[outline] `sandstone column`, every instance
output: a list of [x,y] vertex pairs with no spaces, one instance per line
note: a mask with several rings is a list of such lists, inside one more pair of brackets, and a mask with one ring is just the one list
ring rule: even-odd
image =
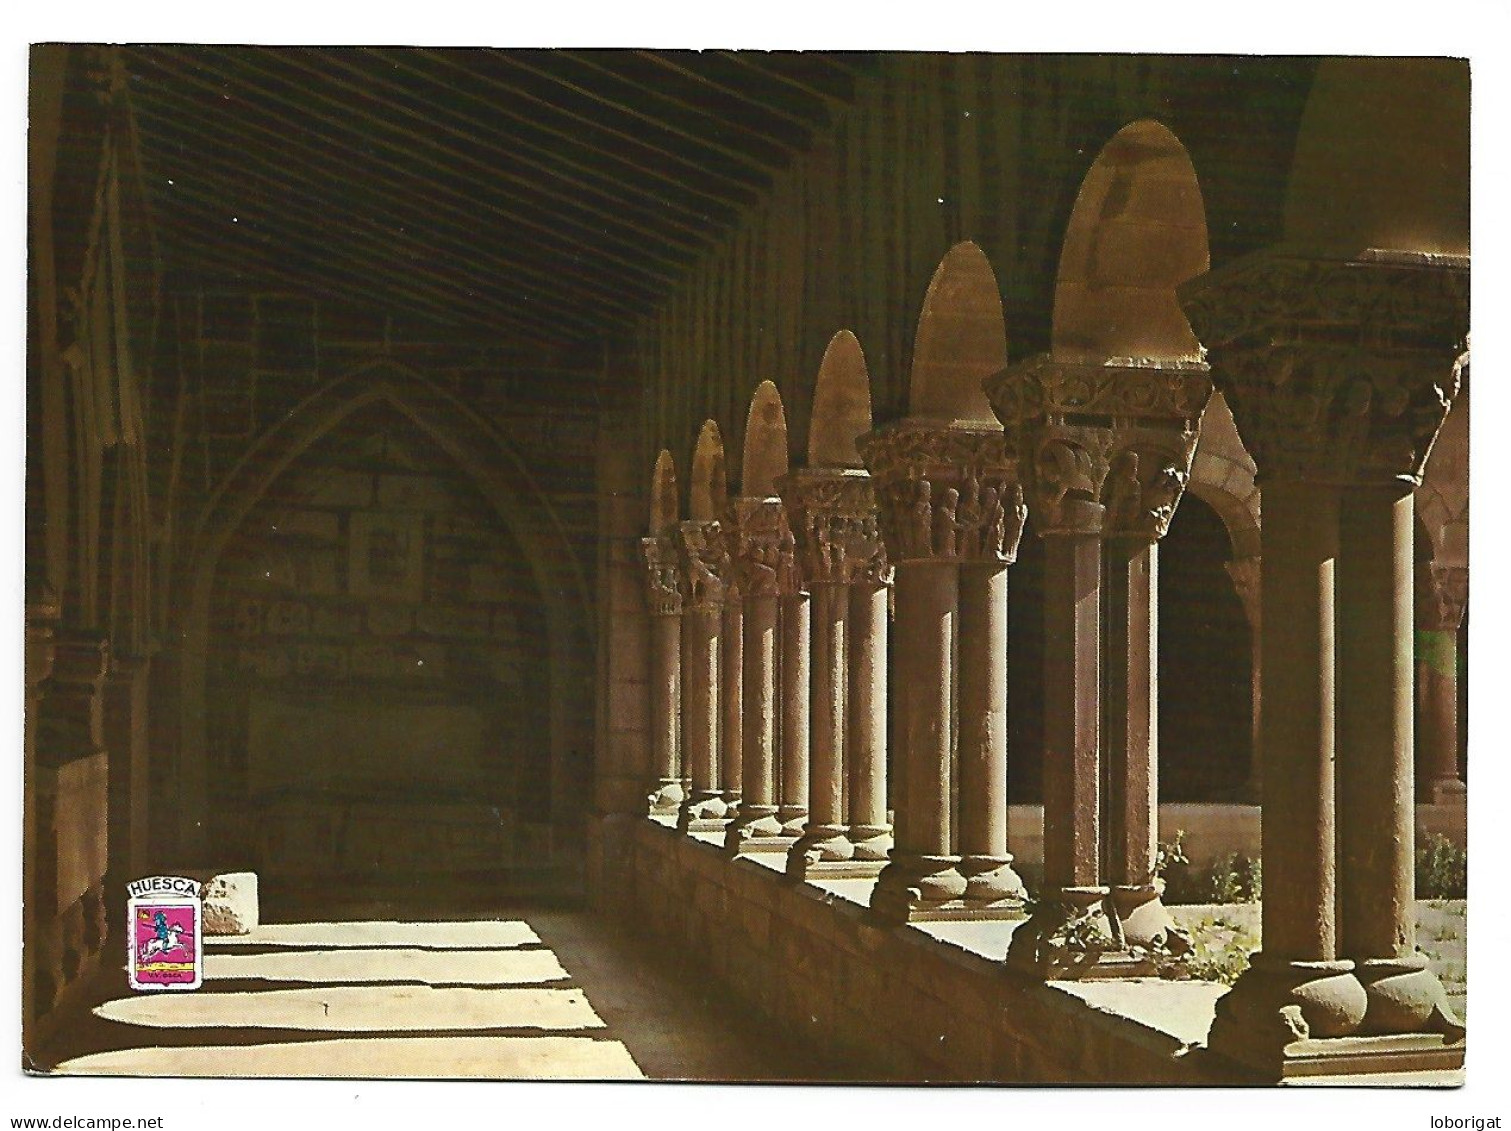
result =
[[959,655],[957,742],[959,828],[955,844],[962,857],[960,868],[968,883],[963,898],[973,907],[1020,907],[1027,894],[1021,879],[1013,869],[1007,841],[1008,703],[1008,563],[1015,560],[1019,534],[1027,517],[1020,490],[1002,498],[998,485],[967,479],[959,515],[959,548],[964,558],[959,570]]
[[647,604],[650,615],[649,678],[652,778],[649,802],[651,815],[675,815],[685,797],[680,766],[680,734],[681,692],[680,681],[682,608],[674,544],[666,537],[652,537],[641,540],[647,569]]
[[684,608],[682,619],[682,737],[685,766],[692,785],[679,810],[678,826],[683,832],[699,827],[697,822],[717,822],[728,813],[719,784],[720,648],[723,591],[720,530],[717,520],[689,520],[678,527]]
[[1462,804],[1467,789],[1459,774],[1459,633],[1467,602],[1468,566],[1440,565],[1434,562],[1416,564],[1417,609],[1416,630],[1416,688],[1423,730],[1416,737],[1418,757],[1416,770],[1420,791],[1426,801],[1437,804],[1450,801]]
[[679,502],[675,467],[669,452],[663,449],[658,457],[652,479],[650,534],[640,541],[646,572],[646,602],[650,620],[649,633],[648,683],[650,720],[651,776],[648,808],[653,816],[675,815],[685,796],[680,755],[681,678],[681,625],[682,603],[676,535]]
[[1149,954],[1177,957],[1190,949],[1161,905],[1154,869],[1157,831],[1157,542],[1165,535],[1189,477],[1201,416],[1212,389],[1205,363],[1174,357],[1132,363],[1114,359],[1096,364],[1051,354],[1029,359],[988,379],[987,392],[1017,451],[1045,546],[1045,897],[1029,926],[1015,933],[1009,961],[1043,975],[1098,965],[1099,975],[1152,973]]
[[1260,598],[1261,556],[1256,555],[1230,561],[1224,565],[1242,604],[1251,635],[1251,756],[1249,772],[1241,790],[1241,798],[1257,805],[1262,798],[1263,780],[1260,752],[1260,733],[1262,713],[1262,608]]
[[779,592],[778,569],[786,521],[779,498],[752,499],[732,499],[730,521],[736,547],[731,561],[742,595],[742,780],[740,808],[727,829],[726,848],[735,851],[747,846],[749,841],[781,836],[783,829],[777,817],[777,725]]
[[[1257,253],[1195,283],[1184,296],[1264,481],[1261,757],[1263,761],[1264,950],[1219,1005],[1208,1046],[1221,1054],[1285,1076],[1296,1038],[1354,1037],[1345,1071],[1358,1071],[1361,1058],[1385,1071],[1461,1064],[1463,1031],[1448,1010],[1441,986],[1412,947],[1413,776],[1411,762],[1412,493],[1454,393],[1467,324],[1467,261],[1379,252],[1362,259],[1312,257],[1277,250]],[[1393,1045],[1363,1042],[1371,1035],[1392,1035]]]
[[848,827],[856,861],[885,861],[892,847],[892,830],[887,814],[887,667],[888,601],[891,572],[883,556],[849,588],[847,722],[845,743],[849,774],[848,793]]
[[743,614],[742,599],[737,586],[731,583],[726,586],[722,615],[721,655],[720,662],[721,687],[720,698],[722,716],[720,737],[721,795],[726,807],[726,816],[733,818],[738,810],[742,793],[743,637]]
[[[780,484],[796,534],[802,571],[812,594],[811,767],[808,828],[788,854],[788,874],[801,879],[813,866],[850,860],[855,854],[846,819],[850,731],[851,672],[865,682],[860,694],[870,695],[876,675],[870,608],[862,609],[868,623],[859,627],[862,655],[851,650],[851,584],[884,570],[870,477],[861,469],[816,466],[789,474]],[[865,816],[881,825],[867,824],[865,840],[885,835],[885,766],[880,767],[881,814],[875,813],[878,782],[873,735],[863,731],[857,738],[866,744]],[[861,705],[875,717],[876,703],[872,699]]]
[[[880,876],[872,897],[873,914],[884,921],[972,912],[973,906],[1019,905],[1021,887],[1005,845],[1005,655],[992,654],[998,644],[1005,650],[1005,579],[995,575],[1013,557],[1026,514],[1017,486],[1016,469],[1000,429],[911,418],[863,436],[859,446],[875,479],[887,557],[896,567],[897,675],[894,694],[900,743],[897,766],[901,778],[892,861]],[[981,571],[967,582],[973,623],[960,620],[962,562]],[[978,885],[967,903],[968,880],[961,870],[961,855],[970,856]],[[958,691],[961,713],[958,737],[954,710]],[[951,796],[958,793],[960,814],[952,813]],[[951,766],[958,761],[958,784]]]
[[796,563],[796,553],[791,531],[786,530],[781,549],[778,583],[781,595],[779,626],[780,661],[779,675],[780,701],[778,817],[786,836],[801,836],[807,824],[810,744],[811,642],[811,603]]

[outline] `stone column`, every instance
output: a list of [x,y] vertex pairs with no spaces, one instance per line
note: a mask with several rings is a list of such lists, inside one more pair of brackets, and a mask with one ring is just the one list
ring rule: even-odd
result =
[[786,569],[781,562],[788,524],[779,498],[736,498],[730,504],[731,565],[742,595],[742,796],[738,814],[727,827],[725,846],[730,852],[761,847],[759,842],[782,836],[782,824],[777,818],[777,728],[779,577]]
[[721,796],[725,803],[727,817],[734,818],[740,804],[742,788],[743,636],[743,614],[742,599],[736,585],[727,584],[722,611],[721,657],[720,661],[721,683],[720,702],[722,715],[720,736]]
[[849,775],[847,823],[856,861],[885,861],[893,845],[891,825],[887,813],[887,669],[888,607],[891,572],[883,556],[874,568],[849,587],[848,647],[849,651],[846,746]]
[[111,659],[104,688],[105,747],[110,751],[110,838],[107,886],[111,910],[117,920],[109,924],[115,932],[124,929],[125,883],[147,874],[148,743],[148,686],[151,662],[147,658],[116,656]]
[[648,808],[652,816],[676,815],[685,797],[680,760],[680,672],[682,604],[675,542],[665,535],[641,539],[647,570],[647,602],[650,618],[649,677],[652,777]]
[[1184,305],[1209,353],[1263,480],[1262,575],[1264,704],[1261,741],[1266,796],[1263,811],[1264,947],[1219,1006],[1208,1044],[1214,1052],[1283,1076],[1290,1073],[1298,1039],[1312,1037],[1306,1072],[1336,1052],[1340,1072],[1413,1070],[1462,1064],[1462,1028],[1448,1010],[1442,988],[1411,946],[1413,827],[1411,752],[1411,493],[1457,388],[1457,368],[1467,332],[1467,261],[1383,253],[1354,262],[1266,250],[1183,288]]
[[714,520],[693,520],[680,523],[677,533],[684,604],[682,619],[682,737],[684,763],[691,786],[679,809],[678,827],[683,831],[713,827],[702,823],[718,822],[728,814],[720,787],[719,738],[720,710],[720,642],[724,586],[720,576],[724,569],[719,523]]
[[1263,777],[1260,750],[1260,733],[1262,713],[1262,606],[1260,598],[1261,556],[1256,555],[1229,561],[1225,565],[1241,603],[1251,632],[1251,754],[1249,772],[1240,792],[1241,799],[1256,805],[1261,802]]
[[1098,967],[1098,976],[1150,974],[1155,954],[1170,960],[1190,950],[1161,904],[1154,870],[1157,829],[1157,543],[1167,530],[1189,477],[1200,419],[1212,389],[1205,363],[1176,359],[1091,363],[1042,354],[988,379],[987,393],[1015,445],[1046,549],[1045,618],[1045,897],[1028,927],[1015,932],[1009,961],[1046,977]]
[[[800,879],[817,866],[851,860],[855,855],[846,820],[847,772],[851,669],[856,660],[850,646],[851,584],[885,572],[870,477],[862,470],[818,467],[793,472],[779,482],[796,538],[801,572],[812,594],[811,753],[808,827],[789,853],[787,872]],[[865,817],[877,820],[873,735],[861,733],[867,749]],[[865,840],[885,835],[885,766],[880,771],[881,802],[880,829],[867,825]],[[864,665],[875,665],[869,623],[859,627]],[[875,681],[875,667],[867,667],[862,679]],[[876,704],[869,700],[863,706],[874,714]],[[871,694],[871,686],[863,686],[860,694]]]
[[786,836],[800,837],[806,828],[808,815],[810,740],[811,648],[811,602],[795,562],[795,546],[790,530],[786,533],[782,548],[783,568],[778,577],[781,591],[779,631],[780,655],[779,808],[777,816]]
[[1417,563],[1415,582],[1418,595],[1416,617],[1416,686],[1422,730],[1416,737],[1418,790],[1423,799],[1433,804],[1464,803],[1466,788],[1459,775],[1459,721],[1458,717],[1459,635],[1467,602],[1468,567],[1432,563]]
[[971,478],[961,499],[959,547],[965,559],[960,566],[959,603],[957,752],[959,825],[955,840],[967,886],[963,897],[972,908],[1020,907],[1028,894],[1013,866],[1007,838],[1008,706],[1008,563],[1014,560],[1027,511],[1017,486],[1005,499],[999,492],[1000,484],[982,486]]
[[[995,644],[1006,644],[1002,626],[1006,588],[993,574],[1012,559],[1026,515],[1017,485],[1017,468],[1000,430],[909,419],[868,434],[858,444],[875,480],[886,553],[896,570],[897,678],[894,691],[900,745],[896,763],[901,777],[892,858],[872,894],[872,913],[883,922],[971,913],[961,854],[975,858],[977,905],[1017,904],[1021,884],[1012,872],[996,811],[1005,825],[1005,747],[997,735],[1005,736],[1005,658],[991,655]],[[967,626],[960,620],[961,563],[982,568],[968,583],[972,614],[984,618]],[[956,692],[961,696],[960,732],[972,748],[957,759]],[[957,690],[956,649],[975,668]],[[952,813],[951,795],[958,795],[961,814]],[[958,781],[951,768],[962,764]]]

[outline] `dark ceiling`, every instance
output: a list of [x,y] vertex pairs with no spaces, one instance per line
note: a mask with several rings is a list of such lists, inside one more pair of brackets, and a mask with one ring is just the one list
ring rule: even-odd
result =
[[157,233],[170,269],[200,285],[242,284],[341,300],[552,346],[567,346],[613,337],[651,307],[855,94],[856,79],[876,67],[871,56],[806,53],[137,46],[123,51]]

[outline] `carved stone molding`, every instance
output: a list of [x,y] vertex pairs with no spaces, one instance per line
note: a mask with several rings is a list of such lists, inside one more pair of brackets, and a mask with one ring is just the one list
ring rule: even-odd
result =
[[1457,632],[1462,623],[1468,596],[1468,567],[1433,563],[1419,563],[1415,572],[1416,582],[1416,626],[1419,630]]
[[668,616],[680,614],[682,606],[682,594],[679,579],[680,573],[676,539],[667,536],[641,538],[642,553],[646,568],[646,590],[648,611],[654,616]]
[[881,529],[888,557],[894,562],[914,560],[993,561],[1008,564],[1014,562],[1028,512],[1018,477],[1018,459],[1000,430],[947,427],[927,422],[906,420],[860,437],[857,443],[874,479]]
[[1208,349],[1218,381],[1262,478],[1342,484],[1420,483],[1425,461],[1459,386],[1457,363],[1467,346],[1469,277],[1467,258],[1395,255],[1355,260],[1308,258],[1279,249],[1254,254],[1181,287],[1181,299],[1192,326]]
[[729,568],[727,550],[720,523],[716,520],[692,520],[679,523],[676,534],[680,562],[679,577],[685,603],[690,607],[709,608],[721,605],[726,595],[725,577]]
[[985,384],[994,409],[1022,456],[1022,476],[1045,533],[1097,534],[1154,541],[1164,536],[1189,479],[1201,417],[1212,390],[1208,367],[1199,361],[1114,359],[1100,365],[1064,361],[1041,354],[992,376]]
[[801,573],[809,585],[867,583],[884,585],[891,583],[891,573],[881,536],[875,491],[869,474],[859,470],[818,468],[795,471],[777,482],[796,538]]
[[781,498],[732,498],[723,526],[725,550],[729,560],[732,580],[742,598],[775,597],[795,594],[802,588],[797,559],[796,544]]

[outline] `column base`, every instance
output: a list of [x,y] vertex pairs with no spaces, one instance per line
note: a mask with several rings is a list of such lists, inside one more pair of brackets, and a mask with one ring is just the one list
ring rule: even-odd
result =
[[1462,1041],[1466,1029],[1449,1005],[1446,991],[1422,954],[1399,957],[1362,959],[1356,962],[1355,974],[1364,988],[1367,1001],[1366,1012],[1357,1032],[1362,1036],[1435,1033],[1450,1041]]
[[889,860],[894,844],[892,829],[890,825],[850,825],[849,838],[854,848],[854,860],[879,863],[883,864]]
[[700,831],[710,831],[715,828],[722,828],[728,817],[728,808],[719,793],[714,791],[700,791],[684,799],[679,809],[677,827],[679,832]]
[[1006,907],[1021,910],[1027,899],[1027,890],[1021,878],[1012,867],[1014,857],[1008,853],[1000,856],[970,855],[962,857],[959,868],[968,883],[963,898],[967,905],[982,908]]
[[810,869],[823,862],[847,862],[854,857],[854,848],[847,836],[847,829],[841,825],[811,825],[788,851],[786,873],[789,878],[801,880],[809,874]]
[[804,807],[784,805],[778,808],[777,819],[783,826],[783,835],[801,837],[806,833],[808,824],[808,810]]
[[1178,927],[1162,902],[1163,881],[1134,885],[1115,885],[1110,889],[1109,903],[1116,916],[1123,937],[1128,947],[1147,950],[1169,959],[1180,959],[1192,953],[1193,944],[1189,935]]
[[1010,968],[1042,980],[1107,980],[1158,975],[1157,959],[1146,950],[1129,947],[1117,919],[1106,912],[1111,890],[1105,886],[1062,887],[1051,896],[1034,904],[1029,919],[1013,933],[1005,961]]
[[[1210,1052],[1276,1080],[1337,1075],[1433,1072],[1462,1068],[1465,1031],[1434,993],[1422,991],[1436,982],[1422,959],[1369,960],[1360,965],[1348,960],[1304,962],[1271,961],[1256,953],[1249,968],[1219,1004],[1207,1044]],[[1375,1026],[1421,1018],[1428,1008],[1421,1032],[1365,1033],[1365,1020],[1373,1008]]]
[[680,779],[660,779],[648,797],[650,816],[676,816],[687,795]]
[[729,852],[754,851],[764,843],[783,839],[783,830],[774,806],[742,805],[737,815],[726,827],[725,850]]
[[892,859],[879,875],[871,896],[870,915],[873,921],[898,926],[949,906],[960,907],[967,881],[958,871],[959,858],[954,856],[926,856],[894,853]]

